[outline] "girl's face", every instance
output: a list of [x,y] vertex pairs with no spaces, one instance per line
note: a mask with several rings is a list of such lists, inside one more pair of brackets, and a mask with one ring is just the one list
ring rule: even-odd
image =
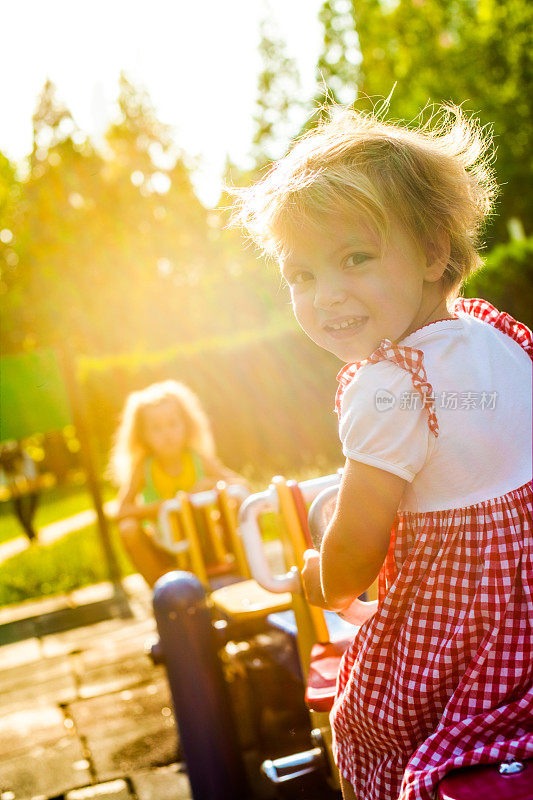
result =
[[142,429],[144,442],[155,456],[170,457],[179,453],[185,445],[185,425],[177,402],[171,399],[165,399],[154,405],[145,407],[142,411]]
[[429,285],[426,257],[420,246],[392,219],[389,236],[383,251],[376,235],[365,226],[341,218],[331,219],[327,234],[318,230],[300,235],[297,239],[290,258],[282,263],[282,272],[289,285],[295,315],[301,327],[316,344],[334,354],[345,363],[366,359],[379,345],[383,338],[396,340],[422,324],[430,310],[424,302]]

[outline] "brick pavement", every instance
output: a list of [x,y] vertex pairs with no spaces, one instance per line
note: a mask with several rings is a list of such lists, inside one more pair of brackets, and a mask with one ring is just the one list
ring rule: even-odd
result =
[[151,594],[138,574],[124,579],[125,596],[118,595],[108,583],[82,589],[65,596],[0,609],[0,800],[168,800],[190,800],[190,788],[179,759],[171,702],[163,668],[152,664],[145,652],[145,644],[155,638],[155,625],[151,612]]
[[[66,595],[0,608],[0,800],[193,800],[181,756],[164,667],[152,665],[145,648],[157,638],[150,591],[139,575],[132,575],[122,580],[123,591],[118,593],[110,582],[87,587]],[[260,728],[268,746],[263,755],[252,748],[258,720],[253,701],[256,692],[268,694],[268,686],[248,686],[243,676],[234,686],[233,699],[238,709],[239,731],[255,797],[272,800],[276,792],[261,778],[258,767],[262,758],[270,756],[282,740],[285,753],[303,748],[293,729],[296,697],[285,695],[282,684],[273,693],[284,695],[277,711],[265,706]],[[321,800],[333,796],[311,775],[309,784],[295,787],[297,800]],[[276,549],[271,558],[280,557]]]

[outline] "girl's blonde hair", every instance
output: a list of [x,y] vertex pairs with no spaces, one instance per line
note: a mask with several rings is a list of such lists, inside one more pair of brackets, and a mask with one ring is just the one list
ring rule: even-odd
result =
[[328,217],[339,214],[368,223],[384,244],[388,234],[390,216],[395,217],[424,249],[443,232],[449,235],[451,251],[443,279],[448,297],[457,297],[460,286],[481,263],[478,251],[482,223],[490,212],[496,189],[491,166],[491,137],[455,106],[444,106],[425,124],[412,129],[381,120],[378,115],[343,109],[300,138],[286,156],[273,165],[265,177],[250,188],[233,190],[237,198],[232,223],[241,225],[266,254],[282,260],[290,253],[292,235],[310,228],[327,230]]
[[184,384],[174,380],[168,380],[152,384],[141,390],[132,392],[127,398],[114,439],[107,475],[113,482],[120,486],[126,485],[130,481],[134,471],[143,460],[150,455],[150,451],[143,439],[143,412],[146,408],[156,406],[165,401],[171,400],[175,402],[183,418],[185,429],[185,437],[184,446],[193,449],[201,456],[208,458],[215,458],[215,444],[209,421],[198,398],[192,390]]

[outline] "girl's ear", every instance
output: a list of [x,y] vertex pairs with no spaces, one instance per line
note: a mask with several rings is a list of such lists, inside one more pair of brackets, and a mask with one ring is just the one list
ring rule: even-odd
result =
[[429,282],[437,282],[443,275],[449,262],[451,248],[449,235],[444,229],[439,228],[435,233],[432,239],[427,241],[426,248],[426,262],[425,279]]

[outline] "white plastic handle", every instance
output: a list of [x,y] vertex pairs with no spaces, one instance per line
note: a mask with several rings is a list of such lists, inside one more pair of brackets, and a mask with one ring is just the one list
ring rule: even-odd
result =
[[[169,517],[171,513],[178,512],[181,510],[181,501],[177,498],[173,498],[163,502],[159,510],[158,517],[159,537],[161,545],[171,553],[177,553],[182,552],[188,549],[189,543],[185,540],[178,542],[174,540]],[[189,502],[196,508],[201,508],[216,503],[218,495],[218,489],[213,489],[189,495]],[[244,486],[240,484],[231,484],[226,486],[227,495],[241,502],[247,498],[250,494],[249,490]]]
[[163,502],[159,509],[158,520],[159,543],[170,553],[178,553],[187,550],[189,546],[189,542],[185,539],[180,542],[176,542],[173,537],[170,520],[170,514],[181,510],[181,501],[176,498],[172,498]]
[[332,485],[319,493],[312,502],[309,509],[308,520],[311,537],[315,548],[320,549],[322,538],[334,512],[339,489],[339,485]]
[[[250,496],[242,505],[239,514],[239,533],[242,538],[249,567],[253,578],[266,590],[276,593],[290,592],[295,593],[300,591],[300,580],[298,570],[294,567],[284,574],[274,575],[266,557],[258,522],[260,515],[265,512],[278,511],[279,507],[278,498],[275,489],[272,485],[268,490]],[[339,475],[335,474],[301,482],[299,486],[305,501],[309,502],[318,494],[326,488],[339,483],[340,479]]]
[[299,487],[306,503],[310,503],[323,491],[331,487],[340,485],[341,475],[341,471],[338,473],[332,474],[300,482]]
[[282,575],[274,575],[267,560],[258,523],[260,515],[266,511],[278,511],[278,499],[274,487],[270,486],[268,490],[252,495],[244,501],[239,512],[239,533],[242,538],[248,563],[252,576],[263,588],[274,593],[295,592],[299,591],[299,576],[297,570],[292,569]]

